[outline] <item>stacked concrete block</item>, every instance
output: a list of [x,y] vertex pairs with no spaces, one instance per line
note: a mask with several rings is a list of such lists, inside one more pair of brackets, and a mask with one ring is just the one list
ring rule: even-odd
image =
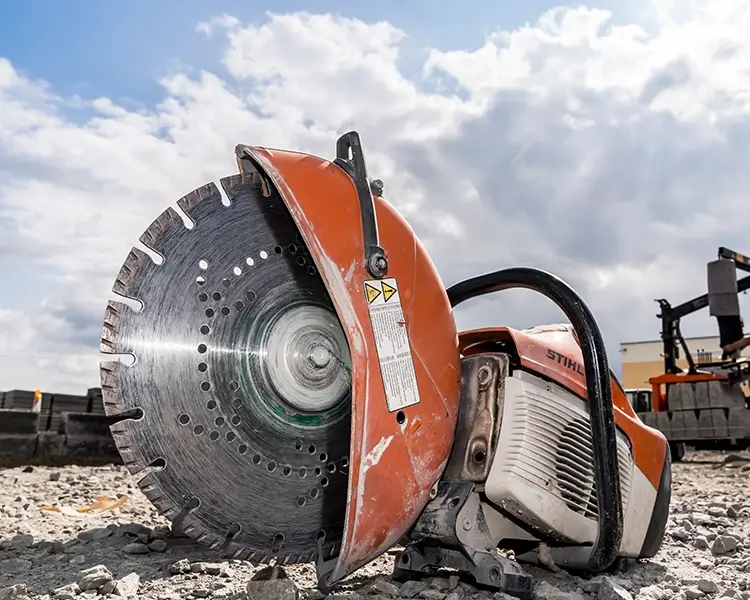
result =
[[33,412],[34,390],[15,390],[0,393],[0,466],[16,466],[28,464],[106,464],[121,461],[109,428],[114,421],[105,415],[100,388],[92,388],[83,396],[65,394],[43,393],[40,413]]
[[713,431],[715,437],[725,439],[729,438],[728,415],[728,410],[721,408],[710,409]]
[[675,411],[667,414],[670,416],[670,425],[669,430],[661,430],[669,438],[667,439],[681,440],[687,439],[688,432],[686,427],[685,416],[685,411]]
[[111,434],[110,427],[117,419],[103,415],[84,413],[64,413],[61,429],[65,437],[66,456],[72,459],[85,456],[87,460],[106,460],[118,455],[114,440]]
[[87,396],[89,403],[87,413],[96,414],[104,415],[105,411],[103,401],[103,397],[101,388],[90,388],[87,392]]
[[60,432],[63,413],[86,413],[88,408],[88,399],[84,396],[61,394],[54,394],[52,397],[52,411],[50,420],[46,429],[52,432]]
[[7,466],[15,464],[19,461],[26,462],[33,460],[36,450],[37,437],[39,425],[39,414],[28,410],[8,409],[0,409],[0,466]]
[[728,427],[728,438],[733,439],[741,439],[750,437],[750,409],[736,407],[728,409],[727,423]]
[[[34,391],[24,390],[12,390],[5,393],[5,399],[4,408],[20,410],[31,410],[33,406],[34,395]],[[42,408],[49,410],[49,399],[46,406],[43,399]]]
[[668,411],[660,413],[637,413],[644,423],[663,432],[670,441],[730,440],[750,439],[750,411],[746,406],[746,399],[740,387],[730,385],[721,381],[707,381],[703,382],[673,384],[668,387],[667,395]]
[[697,403],[696,392],[694,384],[688,383],[669,385],[667,391],[667,406],[669,411],[682,410],[691,410],[697,408]]

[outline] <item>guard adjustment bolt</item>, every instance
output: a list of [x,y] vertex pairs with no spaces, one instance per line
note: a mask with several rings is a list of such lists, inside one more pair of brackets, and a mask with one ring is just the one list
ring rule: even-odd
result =
[[382,196],[384,185],[383,181],[379,179],[374,179],[370,184],[371,193],[375,196]]

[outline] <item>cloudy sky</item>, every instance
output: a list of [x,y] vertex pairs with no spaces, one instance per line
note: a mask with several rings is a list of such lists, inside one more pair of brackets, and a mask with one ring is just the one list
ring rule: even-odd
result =
[[[574,284],[598,316],[617,371],[620,341],[658,338],[655,298],[666,297],[676,303],[705,292],[705,264],[721,245],[750,253],[750,5],[744,0],[615,0],[568,6],[545,0],[519,2],[426,0],[364,2],[184,0],[179,11],[147,0],[116,3],[26,0],[0,12],[0,389],[43,387],[50,391],[80,393],[97,384],[99,328],[112,281],[131,246],[156,215],[196,186],[235,172],[233,148],[238,143],[288,147],[331,157],[337,136],[353,127],[361,132],[372,176],[384,179],[388,198],[411,222],[433,256],[446,285],[490,269],[529,264],[552,271]],[[460,327],[505,323],[517,327],[562,320],[557,308],[528,292],[508,292],[463,306],[457,316]],[[715,324],[705,315],[684,321],[686,335],[714,334]]]

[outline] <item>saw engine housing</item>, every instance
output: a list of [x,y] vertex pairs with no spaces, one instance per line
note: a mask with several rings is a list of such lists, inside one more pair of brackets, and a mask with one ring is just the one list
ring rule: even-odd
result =
[[[238,311],[256,300],[269,310],[235,315],[222,296],[247,286],[244,269],[215,274],[215,282],[181,264],[175,273],[184,279],[185,293],[200,298],[199,317],[228,318],[200,326],[200,331],[224,336],[199,344],[197,359],[188,327],[174,340],[163,316],[177,312],[165,291],[171,280],[143,251],[134,248],[117,278],[114,291],[145,304],[139,315],[117,301],[109,304],[102,334],[102,352],[134,354],[133,368],[111,360],[102,364],[102,386],[107,413],[122,418],[112,429],[123,459],[133,474],[147,474],[138,482],[155,505],[192,535],[233,556],[259,562],[316,562],[320,588],[327,589],[403,540],[408,542],[396,560],[396,575],[408,578],[452,567],[479,583],[529,599],[533,581],[522,568],[499,553],[498,548],[513,550],[517,558],[596,572],[606,570],[619,558],[647,558],[657,553],[666,527],[671,480],[666,438],[639,421],[608,365],[602,336],[584,301],[560,279],[532,268],[506,269],[464,281],[446,290],[431,260],[410,227],[383,197],[383,183],[369,179],[358,134],[351,132],[338,139],[334,161],[302,153],[242,145],[235,148],[240,175],[221,180],[228,204],[212,183],[179,200],[177,207],[198,224],[187,234],[176,210],[170,208],[151,225],[140,241],[164,256],[165,267],[183,252],[186,266],[198,250],[220,257],[242,256],[227,245],[234,230],[239,239],[257,234],[274,253],[252,277],[270,291],[260,301],[254,293],[235,302]],[[554,300],[572,323],[520,331],[503,327],[457,332],[452,309],[463,301],[513,287],[532,289]],[[273,317],[259,339],[281,340],[275,354],[242,341],[276,302],[300,309],[293,317]],[[264,389],[241,382],[257,373],[275,374],[298,359],[302,348],[310,361],[295,364],[295,378]],[[192,408],[217,422],[205,454],[199,458],[200,439],[183,418]],[[190,486],[190,461],[223,482],[237,481],[222,494],[204,480]],[[201,383],[201,394],[179,386],[196,362],[215,379]],[[336,419],[326,423],[315,406],[333,410],[326,389],[336,390]],[[277,399],[265,422],[252,421],[264,407],[264,393]],[[331,355],[342,365],[328,389]],[[196,312],[188,301],[178,309],[185,320]],[[270,456],[276,446],[286,448],[283,460]],[[314,383],[308,398],[301,390],[302,380]],[[216,309],[205,307],[215,284]],[[285,403],[282,396],[291,389],[295,402]]]

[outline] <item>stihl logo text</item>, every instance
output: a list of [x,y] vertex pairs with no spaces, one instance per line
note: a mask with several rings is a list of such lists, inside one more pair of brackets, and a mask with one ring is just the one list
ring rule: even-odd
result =
[[548,359],[558,363],[584,377],[584,373],[581,364],[560,353],[553,351],[555,350],[547,349],[546,354]]

